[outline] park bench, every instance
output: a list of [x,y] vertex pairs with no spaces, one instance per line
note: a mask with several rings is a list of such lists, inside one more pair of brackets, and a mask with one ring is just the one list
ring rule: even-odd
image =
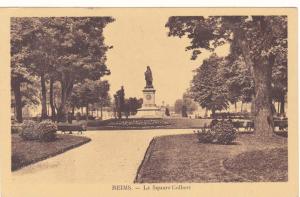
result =
[[278,127],[279,131],[282,131],[287,132],[288,126],[288,121],[287,119],[283,119],[283,120],[278,119],[276,120],[275,118],[274,122],[274,126],[275,128]]
[[77,131],[77,132],[82,134],[83,131],[86,131],[86,126],[83,124],[76,124],[62,123],[58,123],[57,125],[58,131],[60,131],[65,134],[67,132],[69,132],[69,134],[72,134],[73,131]]
[[244,132],[252,132],[254,129],[254,125],[253,121],[249,120],[239,120],[237,121],[232,121],[233,126],[239,131],[240,131],[242,130],[240,129],[244,129],[242,131]]

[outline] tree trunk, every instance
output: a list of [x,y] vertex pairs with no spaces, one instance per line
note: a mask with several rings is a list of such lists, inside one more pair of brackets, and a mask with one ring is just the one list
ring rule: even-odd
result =
[[88,121],[89,109],[89,104],[87,104],[86,107],[86,121]]
[[64,87],[62,85],[61,90],[61,103],[57,111],[57,121],[60,122],[65,122],[66,120],[66,106],[65,108],[66,102],[66,91]]
[[273,120],[271,96],[271,85],[272,69],[272,65],[274,61],[274,57],[267,59],[261,59],[254,63],[251,57],[250,49],[246,39],[245,38],[245,32],[239,28],[235,28],[235,36],[237,37],[238,41],[240,47],[246,64],[250,72],[254,78],[255,95],[254,104],[252,107],[254,111],[253,116],[254,114],[254,127],[256,135],[268,136],[273,135],[274,125]]
[[204,117],[207,118],[208,110],[209,109],[205,108],[205,112]]
[[118,119],[121,119],[122,117],[122,113],[120,109],[118,109]]
[[243,100],[241,103],[241,112],[243,112]]
[[49,92],[50,96],[49,100],[50,100],[51,113],[51,117],[52,121],[55,121],[56,119],[56,111],[54,103],[54,93],[53,89],[54,83],[54,81],[51,77],[50,82],[50,88]]
[[254,116],[255,110],[255,97],[253,94],[251,102],[251,116]]
[[103,106],[101,104],[100,109],[100,115],[102,121],[103,118]]
[[271,66],[268,61],[266,64],[254,66],[254,70],[255,90],[256,94],[255,101],[254,126],[255,131],[257,135],[268,136],[269,136],[273,135],[274,125],[273,120],[272,105],[271,88],[272,66]]
[[235,112],[237,112],[237,102],[235,101],[234,100]]
[[47,98],[46,87],[46,83],[44,73],[42,73],[41,76],[41,86],[42,102],[41,100],[42,107],[41,118],[42,120],[47,118]]
[[15,100],[16,116],[17,122],[21,123],[23,121],[22,112],[22,100],[21,87],[21,83],[17,82],[18,83],[14,83],[13,88],[12,86],[14,93]]
[[280,114],[283,114],[281,115],[285,114],[285,102],[284,95],[283,95],[280,100]]
[[211,115],[214,119],[215,115],[215,110],[216,112],[215,108],[212,108],[212,114]]
[[14,119],[16,120],[17,119],[16,116],[16,105],[14,105],[13,109],[14,107]]
[[72,92],[73,86],[73,81],[70,77],[70,74],[68,73],[62,73],[62,80],[60,81],[61,83],[61,104],[59,108],[58,107],[57,116],[58,121],[66,121],[65,117],[66,115],[67,106],[66,106],[68,98],[69,98]]
[[279,115],[280,111],[280,102],[277,102],[277,112]]
[[74,118],[75,114],[75,108],[76,107],[72,106],[72,115]]

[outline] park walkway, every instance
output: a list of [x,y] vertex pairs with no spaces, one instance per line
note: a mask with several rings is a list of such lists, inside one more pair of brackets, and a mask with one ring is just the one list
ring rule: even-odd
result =
[[133,183],[137,170],[143,158],[147,148],[152,138],[157,136],[177,134],[192,133],[191,129],[187,130],[167,129],[161,130],[145,130],[141,131],[137,130],[127,131],[87,131],[83,135],[93,139],[89,143],[56,156],[29,166],[28,166],[13,173],[13,182],[17,184],[29,182],[44,183]]

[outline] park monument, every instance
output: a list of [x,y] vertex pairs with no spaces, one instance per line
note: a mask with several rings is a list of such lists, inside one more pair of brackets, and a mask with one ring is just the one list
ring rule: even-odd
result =
[[162,117],[160,109],[156,106],[155,101],[155,94],[156,90],[154,88],[153,83],[153,79],[152,72],[149,65],[147,68],[144,74],[145,74],[145,77],[146,85],[142,91],[143,93],[143,103],[142,108],[138,109],[138,111],[136,117],[149,118]]

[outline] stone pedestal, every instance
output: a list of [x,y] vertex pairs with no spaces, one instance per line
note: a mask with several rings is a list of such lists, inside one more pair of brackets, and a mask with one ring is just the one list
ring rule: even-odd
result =
[[155,94],[156,90],[153,88],[149,88],[145,87],[143,91],[143,103],[142,108],[138,109],[138,111],[135,117],[150,118],[156,118],[161,117],[161,113],[160,109],[156,106],[155,101]]

